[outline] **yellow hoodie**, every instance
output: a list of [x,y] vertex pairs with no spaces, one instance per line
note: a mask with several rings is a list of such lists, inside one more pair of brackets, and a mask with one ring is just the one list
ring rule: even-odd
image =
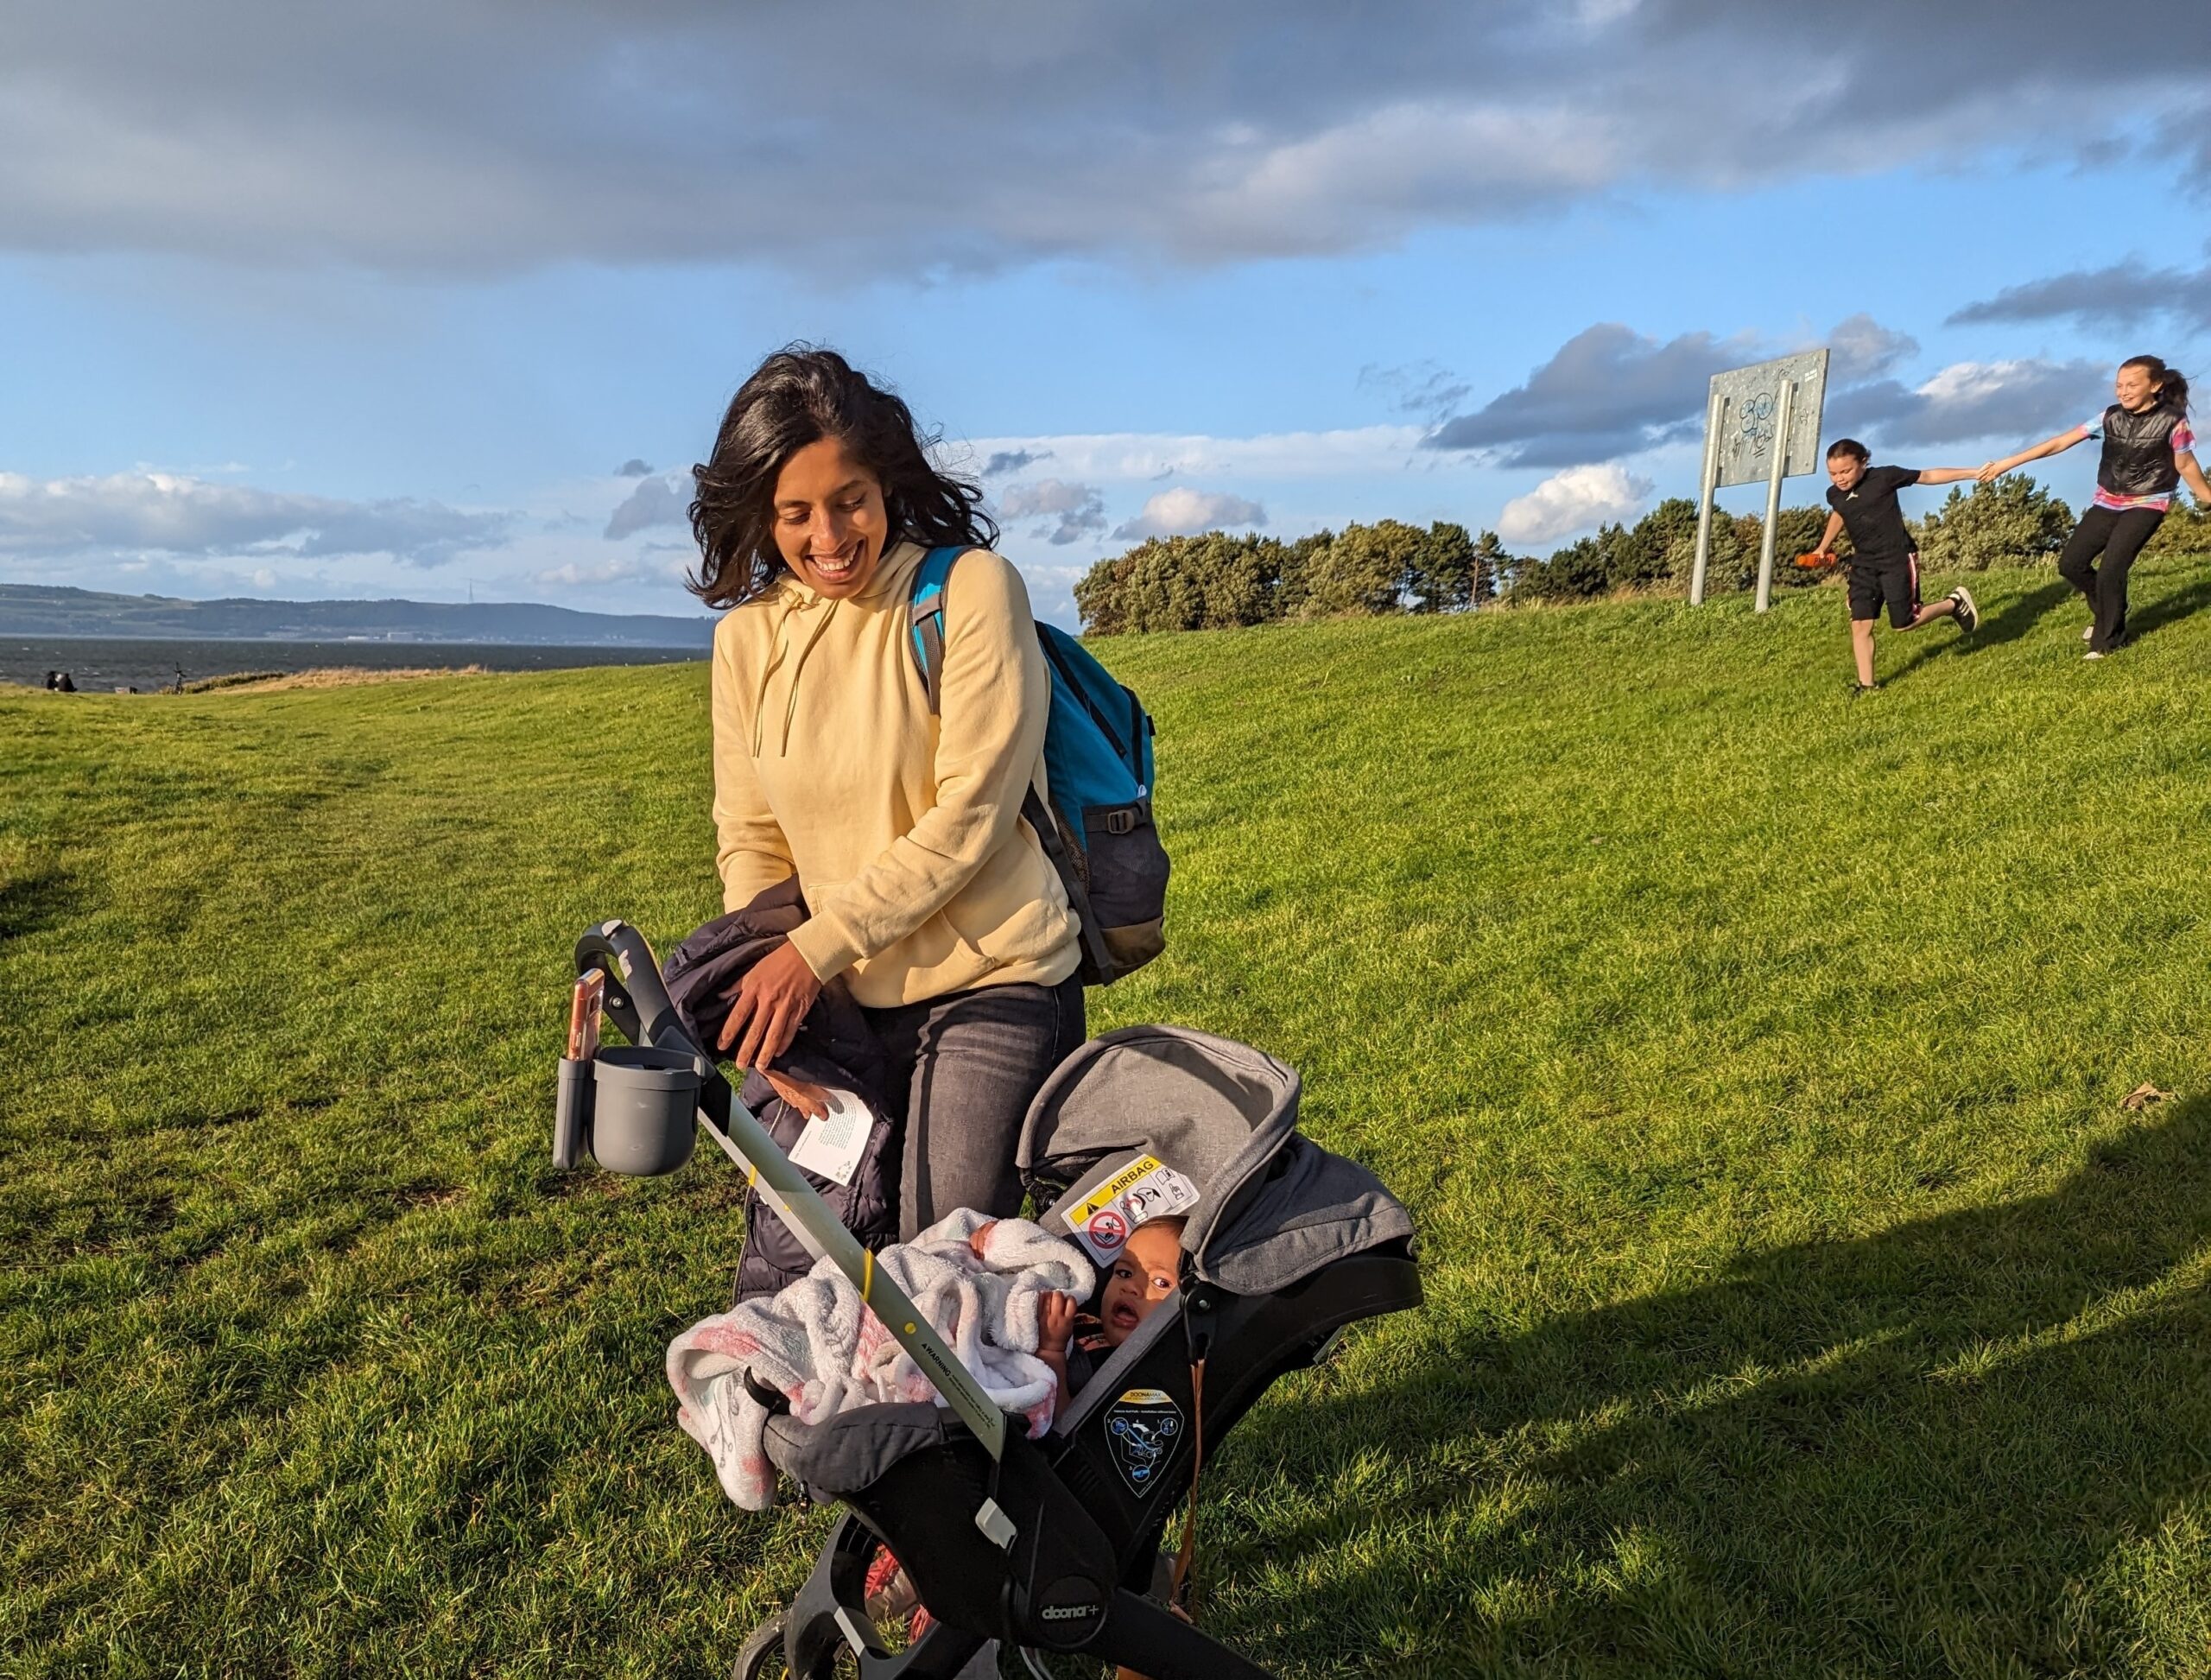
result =
[[908,599],[923,548],[903,541],[887,549],[865,591],[844,600],[825,599],[788,574],[763,597],[727,612],[715,630],[712,692],[718,863],[727,910],[796,873],[812,915],[791,940],[819,978],[845,974],[858,1002],[879,1008],[991,984],[1057,984],[1078,967],[1078,924],[1058,876],[1018,811],[1027,788],[1046,789],[1042,752],[1051,690],[1025,589],[1017,570],[995,553],[972,550],[953,565],[947,587],[940,718],[932,716],[911,649]]

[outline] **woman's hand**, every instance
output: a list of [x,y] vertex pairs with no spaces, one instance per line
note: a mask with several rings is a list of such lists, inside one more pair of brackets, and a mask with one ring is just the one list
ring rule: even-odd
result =
[[752,966],[742,980],[717,1044],[741,1067],[763,1070],[789,1048],[822,986],[796,948],[786,939]]
[[1055,1290],[1043,1293],[1038,1300],[1039,1354],[1043,1358],[1064,1354],[1071,1341],[1077,1312],[1077,1303],[1073,1295]]
[[2011,470],[2011,462],[2007,459],[2000,461],[1990,461],[1984,464],[1975,475],[1977,482],[1984,484],[1990,482]]

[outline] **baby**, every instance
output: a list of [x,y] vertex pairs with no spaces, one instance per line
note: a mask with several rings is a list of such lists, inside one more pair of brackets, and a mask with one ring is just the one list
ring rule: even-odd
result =
[[[1099,1296],[1096,1328],[1078,1335],[1079,1303],[1063,1291],[1046,1291],[1038,1297],[1039,1358],[1057,1374],[1059,1392],[1055,1411],[1063,1413],[1101,1355],[1118,1347],[1179,1283],[1180,1240],[1186,1221],[1180,1217],[1162,1217],[1137,1225],[1109,1271]],[[909,1616],[909,1639],[917,1639],[929,1622],[908,1576],[887,1547],[878,1547],[865,1578],[868,1613],[881,1625]],[[980,1259],[994,1221],[982,1226],[968,1239],[974,1254]],[[1133,1670],[1120,1669],[1120,1680],[1145,1680]]]
[[1099,1356],[1120,1346],[1159,1303],[1178,1286],[1180,1241],[1186,1222],[1182,1217],[1162,1217],[1137,1225],[1107,1273],[1098,1298],[1097,1329],[1078,1334],[1078,1303],[1067,1293],[1051,1290],[1039,1299],[1039,1358],[1058,1375],[1060,1411],[1067,1409]]

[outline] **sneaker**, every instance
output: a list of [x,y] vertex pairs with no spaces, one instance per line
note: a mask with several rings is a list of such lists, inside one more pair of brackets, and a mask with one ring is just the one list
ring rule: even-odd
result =
[[1865,684],[1853,682],[1851,688],[1851,697],[1854,700],[1878,691],[1879,688],[1879,683]]
[[2106,654],[2102,651],[2091,649],[2081,656],[2086,661],[2099,661],[2106,657]]
[[1961,631],[1969,634],[1977,629],[1980,620],[1978,608],[1968,591],[1962,586],[1951,591],[1948,599],[1954,605],[1955,616]]

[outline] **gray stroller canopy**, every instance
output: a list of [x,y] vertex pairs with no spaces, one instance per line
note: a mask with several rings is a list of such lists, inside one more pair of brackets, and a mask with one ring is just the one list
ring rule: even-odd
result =
[[1194,1182],[1201,1198],[1188,1211],[1182,1243],[1199,1278],[1247,1296],[1280,1290],[1340,1258],[1412,1234],[1410,1214],[1371,1172],[1313,1144],[1296,1131],[1301,1080],[1289,1066],[1251,1047],[1196,1030],[1140,1025],[1112,1032],[1084,1045],[1053,1072],[1033,1101],[1023,1126],[1017,1163],[1028,1182],[1067,1188],[1043,1220],[1059,1235],[1059,1217],[1134,1159],[1147,1153]]

